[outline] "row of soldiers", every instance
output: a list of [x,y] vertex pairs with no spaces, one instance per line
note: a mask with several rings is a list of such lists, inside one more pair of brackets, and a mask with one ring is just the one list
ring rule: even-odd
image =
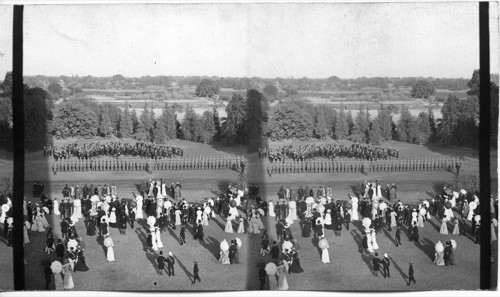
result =
[[75,157],[79,159],[87,159],[105,156],[111,156],[115,157],[124,156],[131,156],[149,158],[154,159],[171,158],[175,156],[184,156],[184,148],[163,146],[152,143],[141,142],[137,142],[134,144],[122,142],[108,142],[104,143],[96,142],[85,143],[81,144],[75,141],[75,143],[59,146],[44,146],[44,156],[48,157],[53,156],[56,161],[63,158]]
[[387,160],[368,161],[348,160],[331,160],[325,159],[306,161],[297,161],[289,160],[285,162],[275,163],[268,163],[267,168],[268,175],[287,173],[322,173],[361,172],[365,173],[372,172],[418,171],[440,171],[444,170],[458,173],[462,164],[462,160],[457,157],[443,158],[445,157],[427,157],[423,158],[406,158]]
[[376,147],[366,144],[361,144],[357,143],[349,145],[338,144],[334,143],[325,143],[301,145],[295,146],[292,144],[275,148],[259,148],[259,158],[268,158],[270,162],[278,162],[290,159],[297,161],[301,161],[319,158],[326,158],[330,159],[339,158],[350,158],[367,160],[388,159],[399,158],[399,150],[392,148]]
[[155,160],[147,158],[127,157],[106,157],[95,159],[91,159],[65,158],[54,161],[52,165],[52,169],[54,174],[58,172],[91,171],[147,171],[151,173],[154,170],[218,170],[229,169],[243,172],[247,164],[246,156],[234,155],[225,156],[221,155],[215,156],[189,156],[170,159],[161,159]]

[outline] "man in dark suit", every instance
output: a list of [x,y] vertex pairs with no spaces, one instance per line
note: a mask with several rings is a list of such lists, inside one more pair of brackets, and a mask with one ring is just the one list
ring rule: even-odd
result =
[[180,228],[180,244],[182,245],[186,243],[185,236],[185,224],[183,223]]
[[416,281],[414,277],[414,270],[412,262],[409,262],[409,272],[408,270],[409,280],[407,286],[411,286],[410,285],[413,280],[414,284],[416,284]]
[[169,255],[166,260],[167,266],[167,272],[169,276],[175,276],[174,269],[175,260],[173,256],[172,252],[169,252]]
[[396,227],[395,238],[395,242],[396,246],[401,246],[401,228],[399,225]]
[[276,225],[276,232],[277,238],[280,242],[283,238],[283,231],[284,227],[281,221],[278,221]]
[[380,265],[381,261],[379,257],[378,259],[378,253],[375,253],[375,256],[372,261],[373,266],[374,276],[378,277],[378,273],[380,269]]
[[280,251],[276,241],[273,241],[273,244],[271,248],[270,253],[272,258],[275,263],[276,264],[277,264],[279,256]]
[[195,283],[197,279],[200,283],[201,281],[201,279],[199,275],[199,269],[197,261],[194,261],[193,272],[193,280],[192,284],[196,284]]
[[60,224],[61,228],[62,237],[63,239],[67,239],[68,238],[69,224],[65,217],[61,222]]
[[410,241],[413,241],[418,242],[419,240],[419,230],[417,226],[417,223],[415,222],[413,223],[412,232],[410,237]]
[[58,239],[58,243],[55,250],[58,259],[59,258],[63,258],[65,253],[65,248],[63,244],[61,239]]
[[231,245],[229,249],[229,256],[230,264],[236,264],[235,262],[235,258],[237,251],[236,240],[233,239],[231,242]]
[[449,241],[447,242],[446,243],[446,247],[444,249],[444,254],[443,258],[446,266],[451,265],[453,265],[450,260],[451,260],[452,249],[451,242]]
[[390,277],[390,268],[389,270],[390,264],[390,260],[387,254],[386,252],[382,261],[381,260],[383,270],[383,274],[384,278],[389,277]]
[[163,256],[163,252],[161,250],[157,259],[158,266],[158,270],[160,275],[163,275],[165,271],[165,262],[168,260]]

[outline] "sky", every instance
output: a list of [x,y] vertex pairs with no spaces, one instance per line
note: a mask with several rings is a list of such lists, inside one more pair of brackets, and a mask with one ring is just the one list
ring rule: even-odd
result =
[[[165,75],[182,76],[197,75],[241,77],[293,77],[326,78],[334,75],[343,78],[386,76],[390,77],[417,76],[429,77],[470,78],[474,69],[479,68],[478,2],[456,3],[328,3],[202,4],[26,5],[24,12],[24,75],[111,76],[118,73],[127,77]],[[12,6],[0,6],[0,74],[11,69],[12,47]],[[490,7],[491,46],[491,73],[498,73],[498,3],[493,3]]]

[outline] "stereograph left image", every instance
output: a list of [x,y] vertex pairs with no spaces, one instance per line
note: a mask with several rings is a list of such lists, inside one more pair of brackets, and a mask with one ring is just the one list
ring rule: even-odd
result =
[[[491,197],[479,193],[479,4],[471,3],[257,3],[73,5],[25,5],[23,16],[23,65],[25,142],[25,179],[23,209],[25,290],[38,291],[240,291],[244,290],[371,291],[479,290],[481,245],[492,245],[492,283],[496,287],[498,257],[497,128],[491,128]],[[12,84],[13,6],[0,6],[0,291],[14,290],[12,231],[13,154]],[[498,36],[492,33],[491,70],[492,127],[498,126]],[[491,32],[498,32],[498,3],[490,3]],[[492,221],[481,222],[480,204],[490,204]],[[480,225],[491,226],[491,242],[480,240]]]

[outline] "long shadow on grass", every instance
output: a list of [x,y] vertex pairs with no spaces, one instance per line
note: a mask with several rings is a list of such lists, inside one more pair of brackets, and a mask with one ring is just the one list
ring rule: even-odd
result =
[[193,281],[192,279],[193,275],[183,264],[178,257],[174,256],[174,258],[178,264],[179,266],[184,272],[188,277],[191,282]]
[[419,242],[415,244],[417,248],[418,248],[422,251],[433,261],[435,256],[435,243],[431,241],[431,240],[427,238],[422,238],[424,239],[419,240]]
[[151,253],[147,245],[147,236],[145,232],[140,229],[136,229],[135,232],[143,245],[143,252],[144,250],[146,252],[146,256],[147,258],[155,269],[156,269],[156,259],[154,253]]
[[440,227],[437,226],[433,219],[428,220],[426,221],[429,222],[430,226],[431,224],[435,230],[439,232],[440,231]]
[[180,239],[172,229],[168,227],[166,227],[166,228],[171,236],[179,243],[180,243]]
[[407,284],[407,279],[408,277],[403,271],[400,266],[396,263],[392,257],[389,257],[389,258],[391,261],[394,267],[399,273],[405,281]]
[[225,230],[225,225],[220,222],[219,223],[219,219],[223,219],[219,217],[220,218],[215,218],[211,219],[222,229],[220,230]]
[[202,246],[206,249],[214,256],[217,261],[219,260],[220,248],[220,242],[215,238],[211,236],[209,236],[202,240],[199,241]]
[[363,248],[362,237],[354,230],[353,230],[349,232],[353,238],[353,239],[358,246],[358,247],[362,247],[359,249],[362,250],[361,255],[361,257],[362,259],[370,270],[371,273],[373,273],[372,269],[371,258],[370,260],[371,255],[369,253],[368,255],[363,252],[365,251]]
[[394,239],[390,233],[389,231],[384,228],[382,228],[383,231],[386,237],[390,239],[392,243],[393,242],[395,245],[395,241]]

